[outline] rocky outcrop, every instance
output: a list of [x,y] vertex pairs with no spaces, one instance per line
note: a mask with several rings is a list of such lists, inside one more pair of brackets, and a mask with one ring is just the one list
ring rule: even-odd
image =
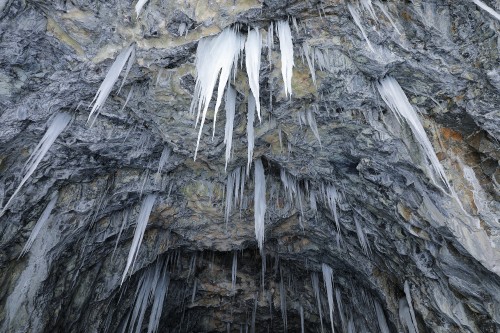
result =
[[[160,332],[268,332],[331,331],[328,295],[321,272],[323,263],[333,269],[334,329],[347,332],[382,332],[384,319],[390,332],[428,332],[497,332],[500,328],[500,251],[499,190],[500,88],[498,40],[500,22],[472,1],[417,0],[373,2],[373,16],[366,0],[349,2],[359,14],[366,41],[348,8],[348,1],[201,0],[147,1],[138,17],[131,1],[0,1],[0,196],[4,208],[26,172],[22,169],[56,114],[66,111],[72,118],[0,219],[0,326],[4,332],[119,332],[131,330],[140,287],[158,270],[169,281],[159,321]],[[195,58],[198,41],[235,26],[244,36],[251,27],[261,29],[264,41],[260,72],[261,123],[256,118],[254,159],[262,159],[267,186],[264,251],[259,251],[255,237],[253,168],[246,177],[226,223],[225,214],[228,174],[247,166],[247,106],[250,89],[243,62],[230,83],[237,93],[232,155],[225,172],[224,115],[220,112],[212,139],[213,110],[209,110],[196,161],[193,157],[197,141],[196,114],[189,113],[196,81]],[[376,81],[389,75],[398,81],[416,110],[453,190],[447,192],[428,166],[428,160],[409,126],[395,117],[377,92]],[[117,55],[132,44],[137,57],[120,92],[117,83],[92,126],[88,121],[89,105]],[[274,35],[274,49],[266,45],[268,28],[280,20],[291,22],[295,59],[291,98],[286,96],[282,79],[278,36]],[[142,201],[149,193],[157,195],[135,264],[125,282],[121,284]],[[56,192],[59,198],[27,254],[19,258],[32,230]],[[145,309],[142,330],[147,331],[155,296]],[[319,276],[320,315],[313,282]],[[164,151],[171,152],[161,171],[157,170]],[[329,200],[328,189],[335,189],[338,201]],[[498,3],[485,0],[486,4],[499,12]],[[237,270],[233,286],[232,269]]]

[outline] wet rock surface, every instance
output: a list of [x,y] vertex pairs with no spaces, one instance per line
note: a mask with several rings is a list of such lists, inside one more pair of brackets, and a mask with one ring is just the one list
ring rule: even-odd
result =
[[[374,51],[369,48],[344,1],[150,0],[136,19],[135,2],[123,1],[0,1],[0,197],[4,206],[20,183],[24,165],[57,113],[68,112],[73,118],[0,219],[0,330],[7,332],[124,332],[143,276],[159,262],[166,265],[170,281],[159,324],[158,332],[284,332],[284,312],[288,332],[300,332],[302,310],[306,333],[330,329],[328,299],[321,272],[323,263],[333,268],[335,330],[347,332],[351,321],[356,332],[381,332],[376,307],[382,310],[390,332],[410,331],[400,315],[401,301],[410,295],[419,332],[497,332],[500,328],[500,166],[499,21],[469,1],[388,1],[381,3],[391,19],[374,2],[375,18],[361,4],[354,2]],[[225,172],[224,112],[219,112],[215,134],[212,140],[213,110],[209,111],[197,159],[193,160],[198,130],[193,127],[197,116],[189,112],[196,80],[195,61],[197,42],[236,24],[244,35],[250,27],[261,28],[265,42],[270,23],[285,19],[291,22],[295,59],[291,98],[284,96],[278,36],[271,51],[264,42],[260,75],[262,121],[255,120],[255,159],[262,158],[266,175],[267,205],[264,253],[259,252],[255,238],[253,169],[227,224],[224,217],[227,175],[247,165],[247,104],[250,89],[243,63],[231,83],[237,92],[232,157]],[[391,113],[376,90],[376,81],[388,75],[396,78],[416,110],[456,195],[444,192],[432,179],[427,160],[408,126]],[[88,123],[89,105],[117,54],[134,42],[137,58],[119,94],[117,83],[93,126]],[[150,193],[158,194],[132,274],[120,285],[142,201]],[[54,209],[26,256],[18,258],[35,225],[55,191],[59,195]],[[337,188],[340,199],[336,209],[340,225],[319,193],[328,186]],[[295,181],[299,194],[290,194],[281,181],[283,171]],[[322,315],[320,319],[312,281],[315,274],[319,275]],[[307,44],[315,63],[315,85],[303,53]],[[314,115],[321,144],[303,118],[309,111]],[[166,146],[172,153],[159,174],[157,165]],[[152,303],[144,314],[143,331],[147,330]],[[238,263],[234,289],[231,275],[235,255]],[[499,11],[494,0],[484,2]]]

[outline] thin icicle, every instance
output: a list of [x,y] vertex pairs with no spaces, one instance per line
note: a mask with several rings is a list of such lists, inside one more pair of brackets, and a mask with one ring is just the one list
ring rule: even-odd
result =
[[124,281],[129,270],[137,258],[138,253],[149,218],[151,212],[156,199],[158,195],[152,194],[148,194],[145,198],[142,203],[139,214],[135,231],[134,236],[127,260],[127,263],[123,274],[121,284]]
[[171,154],[172,150],[170,147],[166,146],[165,146],[160,157],[158,169],[155,179],[156,180],[158,180],[161,176],[162,171],[168,160]]
[[301,333],[302,333],[306,332],[304,330],[304,310],[302,305],[300,305],[299,310],[300,315],[301,329]]
[[237,251],[234,251],[233,255],[232,268],[232,289],[230,290],[234,291],[236,290],[236,286],[237,268]]
[[238,167],[228,174],[226,185],[226,192],[225,217],[226,227],[231,215],[232,208],[238,203],[238,198],[241,193],[242,196],[242,191],[240,191],[240,186],[244,186],[244,181],[243,183],[240,181],[242,177],[241,172],[242,174],[242,167]]
[[407,280],[404,283],[404,290],[409,308],[411,316],[416,332],[417,333],[419,333],[415,314],[414,309],[412,303],[412,298],[411,296],[409,284]]
[[335,295],[338,308],[340,316],[342,327],[343,331],[345,332],[347,329],[347,321],[344,313],[344,309],[342,299],[341,292],[339,288],[335,288]]
[[316,76],[314,64],[314,56],[313,52],[311,48],[307,42],[304,42],[302,45],[303,52],[311,75],[312,80],[314,85],[317,86],[316,80]]
[[[435,153],[431,143],[428,138],[417,114],[409,102],[408,99],[398,83],[394,78],[388,76],[378,82],[377,87],[382,98],[389,108],[396,116],[399,120],[404,119],[410,127],[415,137],[424,151],[427,157],[430,161],[434,169],[449,190],[451,190],[451,187],[447,180],[445,172]],[[434,183],[438,186],[434,178],[431,172],[431,177]]]
[[478,0],[472,0],[476,5],[487,12],[495,18],[500,21],[500,14],[498,13],[492,8],[483,3],[482,1]]
[[347,5],[350,13],[353,18],[355,23],[361,31],[361,32],[369,47],[372,52],[375,52],[373,48],[361,23],[361,20],[359,14],[355,8],[350,4]]
[[291,32],[288,21],[283,20],[277,23],[278,34],[280,43],[281,61],[281,67],[284,84],[285,96],[290,96],[291,98],[292,92],[292,84],[291,86],[293,71],[294,64],[293,51],[293,45]]
[[[279,282],[280,296],[280,304],[282,317],[284,329],[284,332],[287,332],[287,313],[286,294],[286,289],[283,282],[283,278],[281,275],[280,284]],[[281,272],[280,275],[282,274]]]
[[92,117],[95,113],[94,122],[100,112],[100,110],[106,101],[114,85],[118,79],[120,74],[128,60],[130,61],[123,79],[122,86],[125,81],[127,75],[130,68],[135,60],[135,46],[131,45],[120,53],[110,68],[107,74],[90,105],[92,108],[89,115],[88,120],[89,122]]
[[268,26],[267,39],[268,56],[268,60],[270,64],[271,62],[272,54],[272,50],[274,47],[274,24],[275,23],[271,22],[269,28]]
[[308,124],[316,138],[317,139],[320,146],[321,148],[321,141],[317,125],[314,115],[311,109],[308,109],[306,112],[306,119]]
[[370,251],[369,245],[364,231],[355,214],[353,217],[355,223],[356,229],[357,234],[360,245],[365,255],[369,255]]
[[225,129],[225,133],[224,142],[226,146],[225,159],[225,170],[227,170],[227,166],[231,155],[232,142],[233,136],[234,121],[235,117],[236,99],[236,91],[230,84],[227,88],[225,102],[226,120]]
[[34,172],[37,167],[44,157],[56,139],[65,128],[71,120],[71,116],[67,113],[58,113],[53,119],[50,125],[42,138],[31,154],[26,163],[24,169],[25,169],[25,173],[19,185],[3,208],[0,213],[0,218],[4,213],[14,198],[19,192],[22,187]]
[[218,80],[217,98],[214,110],[214,134],[215,132],[216,116],[221,103],[224,90],[228,82],[231,70],[236,67],[240,53],[244,45],[244,39],[235,29],[227,28],[215,37],[207,37],[200,40],[198,44],[196,59],[196,65],[197,77],[194,96],[191,106],[191,112],[197,107],[196,127],[200,122],[200,127],[198,135],[194,159],[196,158],[203,127],[206,117],[209,105],[215,86]]
[[262,252],[263,248],[265,228],[266,199],[266,183],[263,165],[260,158],[254,162],[254,207],[255,227],[255,231],[256,237],[260,251]]
[[58,198],[58,192],[56,191],[51,195],[51,199],[37,221],[29,237],[18,258],[24,256],[30,249],[35,239],[42,228],[48,220],[53,209],[54,208]]
[[122,112],[124,110],[128,103],[133,93],[134,87],[133,85],[130,89],[125,102],[121,110],[119,111]]
[[259,86],[259,79],[261,60],[262,39],[260,33],[258,29],[250,30],[245,44],[246,64],[246,69],[249,81],[249,85],[253,95],[255,102],[259,121],[261,121],[260,97]]
[[376,1],[375,3],[390,22],[393,27],[398,34],[401,35],[401,33],[397,27],[395,23],[395,22],[390,14],[384,4],[379,1]]
[[247,176],[249,175],[251,163],[253,159],[253,155],[255,136],[254,130],[255,110],[255,100],[252,94],[248,95],[248,101],[247,124],[247,144],[248,142],[247,151]]
[[150,317],[148,325],[148,333],[155,333],[158,329],[163,307],[164,301],[167,295],[170,282],[170,278],[169,274],[166,270],[166,267],[164,267],[159,278],[159,281],[153,294],[154,295],[152,308],[151,309]]
[[377,319],[381,333],[390,333],[384,313],[382,308],[379,302],[378,301],[374,301],[375,308],[376,312]]
[[138,0],[138,1],[135,7],[136,12],[137,16],[137,18],[138,18],[143,7],[148,0]]
[[333,315],[334,311],[333,290],[333,271],[331,267],[323,263],[322,265],[322,269],[323,277],[325,285],[327,291],[327,295],[329,307],[329,311],[332,333],[334,333],[335,332],[334,328],[334,324]]
[[251,332],[251,333],[255,333],[256,323],[256,316],[258,301],[258,294],[254,295],[254,306],[252,312]]
[[320,290],[318,274],[314,271],[311,275],[312,286],[317,303],[318,311],[320,319],[321,331],[323,333],[324,333],[323,321],[322,310],[320,294]]
[[402,297],[399,301],[399,318],[401,322],[402,323],[408,328],[408,332],[411,333],[417,333],[416,328],[413,323],[412,320],[410,310],[406,299]]
[[372,1],[370,0],[360,0],[360,2],[362,6],[365,10],[369,12],[370,16],[374,19],[372,20],[378,21],[378,19],[373,8]]
[[115,243],[115,246],[113,250],[112,256],[111,258],[113,259],[119,242],[123,231],[126,224],[127,224],[128,220],[129,211],[128,210],[123,214],[123,218],[121,226],[118,234],[117,239]]

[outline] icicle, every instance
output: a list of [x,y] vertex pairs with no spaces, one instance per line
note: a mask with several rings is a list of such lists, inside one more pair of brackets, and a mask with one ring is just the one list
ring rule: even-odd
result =
[[408,328],[408,332],[411,333],[417,333],[416,329],[412,321],[410,310],[408,306],[407,300],[405,298],[401,298],[399,301],[399,316],[401,323],[402,323]]
[[279,21],[277,24],[280,45],[282,73],[284,83],[285,95],[291,97],[292,93],[292,87],[291,83],[293,71],[294,64],[293,51],[293,45],[291,31],[289,25],[287,21]]
[[243,200],[244,198],[245,178],[244,173],[245,175],[245,167],[242,167],[241,175],[240,192],[240,214],[241,216],[241,211],[244,207],[243,208],[244,202]]
[[193,284],[193,286],[191,298],[191,305],[193,305],[195,301],[196,297],[197,285],[197,280],[195,280]]
[[286,292],[282,277],[281,275],[280,284],[279,282],[280,294],[280,301],[281,311],[284,328],[284,332],[287,332],[287,313],[286,296]]
[[137,16],[137,18],[138,18],[143,7],[148,0],[138,0],[138,1],[135,7],[136,12]]
[[318,142],[321,148],[321,141],[318,130],[316,121],[313,113],[309,108],[306,112],[306,116],[307,122],[313,133],[318,141]]
[[123,218],[122,222],[117,238],[113,252],[111,258],[113,259],[115,253],[119,242],[124,228],[128,221],[128,216],[129,212],[128,210],[123,214]]
[[165,268],[164,268],[159,279],[159,282],[154,292],[154,298],[149,321],[148,328],[148,333],[155,333],[158,329],[162,311],[165,297],[168,294],[168,290],[170,281],[170,277],[168,273]]
[[125,102],[121,110],[119,111],[122,112],[124,110],[128,103],[133,93],[134,88],[133,85],[130,89]]
[[351,316],[348,322],[347,329],[347,333],[355,333],[355,329],[354,322],[352,317]]
[[325,285],[327,291],[327,295],[329,307],[329,312],[331,324],[332,333],[334,333],[335,332],[334,327],[333,312],[334,314],[333,287],[333,272],[332,268],[327,265],[323,263],[322,265],[322,269],[323,277]]
[[249,81],[249,85],[253,95],[256,106],[259,121],[261,121],[260,99],[259,86],[259,79],[261,59],[261,55],[262,41],[260,33],[258,29],[250,30],[245,44],[246,64],[246,68]]
[[67,113],[58,113],[53,119],[49,127],[40,141],[31,154],[26,163],[24,168],[26,171],[19,185],[3,208],[0,213],[0,217],[3,215],[15,196],[17,195],[22,187],[33,173],[59,135],[66,127],[71,119],[71,116]]
[[254,295],[254,306],[252,312],[251,333],[255,333],[255,332],[256,314],[258,302],[258,294]]
[[240,34],[234,29],[228,28],[215,37],[207,37],[200,40],[198,44],[196,59],[196,65],[197,77],[194,96],[191,106],[191,112],[196,106],[198,111],[197,113],[196,126],[200,121],[200,125],[194,159],[196,158],[203,127],[211,98],[217,81],[218,80],[217,98],[214,110],[214,133],[215,131],[216,117],[222,98],[223,93],[228,81],[232,69],[236,67],[240,53],[244,45],[244,41]]
[[265,228],[266,199],[266,183],[263,165],[260,158],[254,162],[254,184],[255,188],[254,191],[254,207],[255,227],[255,231],[256,237],[260,251],[262,252],[263,248]]
[[393,27],[398,34],[401,35],[401,34],[394,21],[392,17],[386,8],[384,4],[379,1],[376,1],[375,3],[390,22]]
[[300,315],[301,329],[301,333],[304,333],[304,312],[303,307],[301,304],[299,309]]
[[359,242],[361,247],[363,251],[366,255],[369,255],[370,250],[369,245],[367,241],[365,233],[360,224],[358,220],[354,214],[353,219],[355,223],[356,229],[356,230]]
[[319,280],[318,275],[316,272],[312,272],[314,273],[311,273],[311,277],[312,285],[315,297],[316,297],[318,310],[319,316],[320,318],[321,332],[324,333],[323,321],[322,316],[322,311],[320,293]]
[[377,319],[381,333],[389,333],[390,331],[388,327],[384,313],[382,308],[378,301],[374,301],[375,308],[377,317]]
[[232,268],[232,291],[234,291],[236,290],[236,286],[237,268],[237,251],[234,251],[233,255]]
[[272,54],[272,50],[274,46],[274,24],[275,23],[271,22],[269,28],[268,26],[267,40],[268,56],[268,60],[270,64],[271,62]]
[[[378,82],[377,87],[382,98],[389,108],[396,116],[399,119],[403,119],[407,122],[411,129],[413,134],[421,146],[432,165],[435,171],[446,185],[447,188],[451,190],[451,187],[446,178],[445,172],[436,155],[431,143],[428,138],[422,125],[415,111],[409,102],[408,99],[398,83],[394,78],[388,76]],[[434,178],[431,173],[432,181],[436,183]]]
[[359,14],[354,7],[350,4],[347,5],[350,13],[353,18],[355,23],[361,31],[361,32],[369,47],[372,52],[375,52],[373,48],[361,23],[361,20]]
[[476,5],[487,12],[498,20],[500,21],[500,14],[498,13],[492,8],[483,3],[482,1],[478,0],[472,0]]
[[56,191],[51,195],[51,199],[37,221],[29,237],[18,258],[18,259],[26,254],[30,249],[35,239],[42,228],[48,220],[53,209],[57,201],[58,197],[58,192]]
[[225,102],[226,118],[225,133],[224,142],[226,146],[225,161],[225,170],[227,170],[227,166],[230,158],[231,153],[233,132],[235,115],[236,101],[236,91],[230,84],[227,88]]
[[130,61],[123,79],[122,86],[125,81],[127,75],[130,68],[135,60],[135,46],[131,45],[120,53],[110,68],[107,74],[90,105],[92,108],[88,118],[89,122],[95,112],[94,122],[96,118],[109,95],[120,74],[128,60]]
[[126,266],[123,274],[121,283],[123,283],[128,272],[131,267],[137,258],[138,253],[149,218],[151,212],[157,196],[153,194],[148,194],[145,198],[142,203],[139,214],[132,244],[129,253]]
[[406,297],[407,302],[409,307],[409,309],[414,326],[415,327],[416,333],[419,333],[415,314],[414,309],[412,303],[412,299],[410,291],[410,289],[408,281],[405,281],[404,284],[404,290]]
[[226,196],[225,215],[226,227],[228,222],[231,215],[231,211],[234,206],[238,203],[238,199],[239,193],[243,194],[239,190],[239,185],[244,186],[244,182],[242,183],[240,182],[242,169],[241,167],[237,167],[231,172],[228,175],[226,183]]
[[317,86],[316,79],[316,77],[314,65],[314,56],[311,52],[311,48],[306,41],[302,45],[303,52],[306,59],[307,63],[311,76],[314,85]]
[[346,331],[347,327],[347,321],[344,312],[341,293],[339,288],[335,288],[335,295],[339,312],[342,326],[344,332]]
[[370,16],[374,19],[372,20],[378,21],[378,19],[373,8],[373,6],[371,0],[360,0],[360,2],[364,9],[369,12]]
[[162,171],[168,160],[171,154],[172,150],[170,147],[166,146],[165,146],[160,157],[158,169],[156,176],[156,180],[160,179]]
[[247,124],[247,144],[248,142],[247,151],[247,176],[249,175],[251,163],[253,159],[253,155],[255,135],[254,130],[255,108],[255,100],[253,95],[248,95],[248,101]]

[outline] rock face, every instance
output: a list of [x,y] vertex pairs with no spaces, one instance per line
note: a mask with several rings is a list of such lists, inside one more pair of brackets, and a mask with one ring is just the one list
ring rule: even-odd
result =
[[[412,1],[268,0],[148,0],[137,18],[132,1],[52,1],[0,0],[0,196],[5,212],[0,218],[0,327],[2,332],[152,332],[156,324],[160,332],[316,332],[334,330],[342,332],[500,332],[500,115],[499,20],[472,1],[416,0]],[[231,160],[225,172],[224,114],[220,110],[212,139],[214,95],[203,131],[197,158],[193,160],[198,130],[194,128],[196,115],[189,112],[196,81],[195,57],[198,41],[232,27],[245,36],[251,28],[260,29],[263,39],[260,78],[261,122],[256,117],[254,160],[262,160],[266,182],[265,241],[259,252],[254,229],[254,167],[247,173],[247,106],[250,89],[243,60],[229,83],[237,92]],[[397,80],[412,104],[453,189],[447,191],[429,168],[429,162],[410,127],[391,112],[377,91],[377,81],[389,75]],[[88,121],[89,105],[118,53],[133,44],[137,56],[121,90],[117,82],[92,126]],[[5,206],[26,173],[25,164],[56,115],[65,112],[72,118],[9,206]],[[279,20],[288,20],[293,31],[294,61],[291,98],[285,96],[278,34],[267,37]],[[139,219],[141,204],[152,193],[156,197],[136,259],[122,285],[122,278]],[[44,211],[47,218],[25,256],[19,256]],[[328,295],[322,267],[333,268],[333,294]],[[228,177],[236,177],[232,208],[227,212]],[[499,2],[485,0],[485,4],[499,12]]]

